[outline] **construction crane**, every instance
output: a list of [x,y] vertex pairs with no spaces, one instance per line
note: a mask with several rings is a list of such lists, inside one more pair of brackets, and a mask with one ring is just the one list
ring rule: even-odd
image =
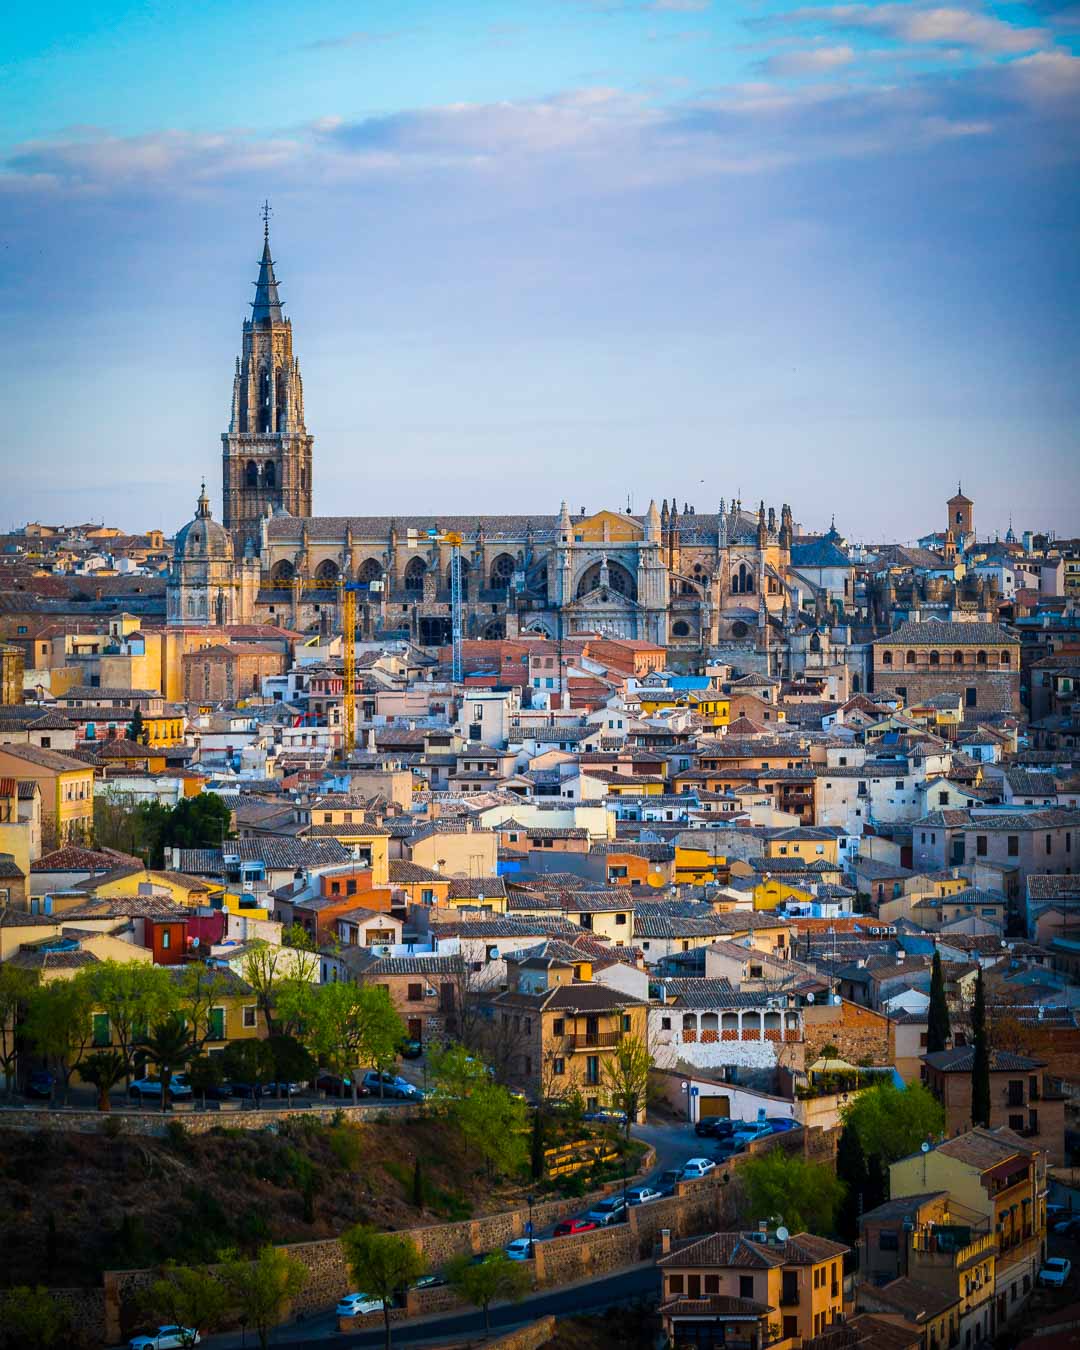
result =
[[[451,559],[450,572],[451,610],[452,681],[459,684],[463,678],[463,654],[462,650],[463,634],[462,601],[461,550],[463,536],[457,531],[443,531],[433,528],[426,531],[426,537],[429,542],[450,545]],[[415,547],[421,537],[410,530],[409,547]]]
[[358,583],[339,577],[334,579],[294,579],[292,585],[297,594],[306,590],[335,591],[340,593],[342,609],[343,659],[343,721],[342,762],[347,765],[356,744],[356,673],[355,638],[357,623],[357,592],[362,588]]

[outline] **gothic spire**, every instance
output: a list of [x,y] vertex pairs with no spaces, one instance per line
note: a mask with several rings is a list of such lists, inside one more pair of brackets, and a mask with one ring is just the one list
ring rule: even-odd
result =
[[264,203],[263,211],[264,229],[264,243],[256,289],[255,299],[252,303],[252,323],[257,324],[280,323],[284,320],[269,242],[269,219],[270,209],[268,203]]

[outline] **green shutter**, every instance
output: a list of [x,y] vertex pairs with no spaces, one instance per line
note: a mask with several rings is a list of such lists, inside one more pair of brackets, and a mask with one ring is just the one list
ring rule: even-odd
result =
[[111,1032],[108,1014],[104,1013],[94,1013],[93,1018],[93,1044],[97,1047],[108,1047],[111,1043]]
[[221,1006],[210,1009],[209,1020],[209,1038],[215,1040],[225,1040],[225,1010]]

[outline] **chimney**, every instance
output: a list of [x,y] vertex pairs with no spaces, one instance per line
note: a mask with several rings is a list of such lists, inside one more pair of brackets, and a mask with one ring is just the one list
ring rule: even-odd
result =
[[664,1255],[670,1254],[671,1248],[671,1232],[670,1228],[662,1228],[660,1234],[661,1254]]

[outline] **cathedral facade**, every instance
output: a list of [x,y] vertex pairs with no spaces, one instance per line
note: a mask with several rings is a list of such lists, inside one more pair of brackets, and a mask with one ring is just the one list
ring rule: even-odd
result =
[[445,645],[451,638],[451,534],[460,539],[463,629],[466,638],[597,633],[658,643],[692,653],[729,641],[767,646],[795,627],[804,609],[820,621],[835,601],[816,572],[793,565],[794,526],[790,507],[744,511],[740,500],[706,513],[671,499],[640,514],[618,510],[571,513],[566,503],[549,516],[314,516],[312,512],[313,437],[306,428],[302,380],[265,230],[251,317],[243,323],[241,353],[235,367],[229,428],[222,436],[222,525],[213,522],[204,491],[195,520],[178,535],[168,609],[170,624],[274,622],[299,631],[340,631],[342,586],[357,591],[360,639],[406,638],[423,645]]

